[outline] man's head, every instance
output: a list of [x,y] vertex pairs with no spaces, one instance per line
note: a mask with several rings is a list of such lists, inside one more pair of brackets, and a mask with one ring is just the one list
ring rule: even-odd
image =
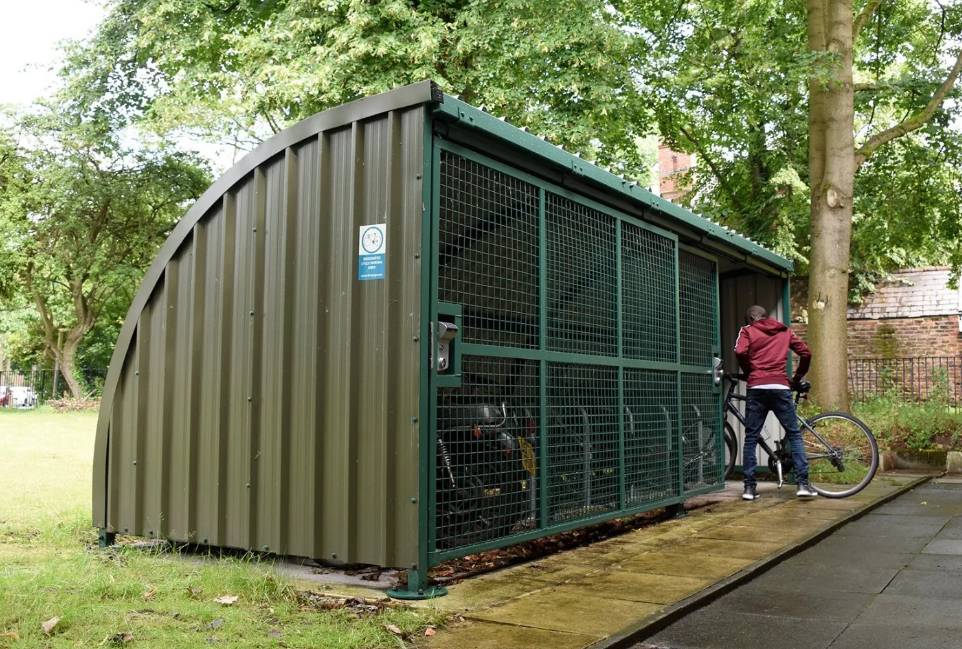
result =
[[747,324],[751,324],[757,321],[767,318],[768,316],[767,310],[763,307],[758,305],[753,305],[747,309],[745,316]]

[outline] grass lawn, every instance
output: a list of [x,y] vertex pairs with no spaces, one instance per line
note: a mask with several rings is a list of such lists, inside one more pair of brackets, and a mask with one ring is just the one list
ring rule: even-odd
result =
[[[16,411],[0,410],[0,647],[99,647],[103,646],[158,647],[315,647],[348,648],[405,646],[401,638],[386,627],[392,625],[406,637],[419,637],[426,626],[441,622],[436,612],[390,607],[374,612],[358,612],[357,608],[329,608],[330,603],[277,576],[268,562],[233,558],[204,561],[180,557],[173,551],[139,549],[122,545],[100,551],[90,519],[91,466],[96,420],[95,413],[56,413],[48,410]],[[48,636],[41,623],[56,617],[60,620]],[[236,602],[228,606],[214,601],[221,596],[236,596]]]

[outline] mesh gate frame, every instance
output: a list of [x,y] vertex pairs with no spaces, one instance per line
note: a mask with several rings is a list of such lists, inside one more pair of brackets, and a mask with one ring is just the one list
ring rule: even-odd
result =
[[[681,503],[693,496],[718,490],[725,480],[685,490],[684,453],[678,453],[677,495],[628,506],[625,485],[625,370],[651,370],[674,373],[675,377],[675,435],[680,448],[684,425],[682,410],[682,386],[685,376],[711,377],[712,366],[683,365],[681,361],[679,258],[682,250],[714,263],[714,332],[712,347],[716,356],[720,352],[719,297],[717,257],[679,243],[677,235],[452,142],[434,133],[429,156],[425,156],[425,176],[431,179],[423,191],[431,214],[425,213],[425,250],[431,250],[429,279],[425,283],[422,296],[427,303],[425,322],[437,323],[440,315],[450,315],[460,324],[462,315],[460,305],[439,303],[440,170],[442,150],[454,154],[536,187],[538,191],[539,281],[538,307],[539,345],[535,348],[505,347],[459,341],[459,356],[478,356],[532,361],[538,364],[539,396],[538,421],[539,448],[538,465],[541,475],[537,481],[538,516],[534,529],[476,543],[441,550],[437,549],[437,507],[435,477],[437,473],[438,390],[460,385],[459,380],[431,371],[421,373],[427,399],[422,399],[422,413],[427,415],[426,435],[422,435],[422,475],[419,555],[423,569],[412,565],[414,581],[426,586],[428,568],[446,560],[477,552],[506,546],[658,508]],[[557,363],[614,368],[617,372],[618,398],[618,506],[610,511],[550,524],[547,471],[549,467],[545,440],[549,366]],[[616,226],[616,271],[617,355],[607,356],[550,350],[548,341],[547,294],[548,267],[546,213],[546,199],[549,192],[613,218]],[[624,356],[622,240],[623,222],[653,232],[674,242],[676,362],[631,359]],[[716,466],[723,465],[724,448],[721,437],[722,418],[720,390],[716,385],[712,391],[717,407],[714,415]]]

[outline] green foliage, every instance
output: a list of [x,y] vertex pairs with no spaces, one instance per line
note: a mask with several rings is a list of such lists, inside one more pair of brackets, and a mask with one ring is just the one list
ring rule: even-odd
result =
[[926,401],[914,401],[906,399],[897,386],[892,383],[881,396],[853,403],[853,412],[868,424],[883,448],[922,450],[936,448],[962,450],[962,409],[952,406],[948,398],[948,383],[947,376],[936,377],[935,386]]
[[[659,129],[669,144],[697,155],[698,172],[690,177],[693,190],[689,200],[697,210],[748,234],[794,260],[804,275],[809,255],[808,81],[821,79],[829,61],[816,59],[806,53],[806,4],[800,1],[755,0],[737,3],[718,0],[690,3],[661,0],[627,0],[615,3],[638,38],[633,45],[637,77],[654,100]],[[959,198],[962,136],[949,103],[924,128],[882,147],[864,164],[856,178],[851,287],[855,295],[870,288],[879,273],[905,266],[949,263],[962,268],[962,215]],[[947,74],[946,58],[962,32],[962,3],[882,2],[855,43],[856,143],[920,110]]]
[[23,366],[57,358],[65,369],[65,378],[75,396],[81,396],[72,372],[76,362],[103,367],[107,364],[119,326],[143,272],[184,210],[209,185],[209,175],[197,159],[162,147],[154,150],[124,146],[117,137],[79,119],[71,106],[57,104],[18,117],[20,145],[12,151],[17,161],[0,194],[0,230],[6,233],[3,248],[4,304],[21,312],[29,306],[32,315],[13,320],[17,327],[7,331],[13,359]]
[[456,0],[363,2],[358,0],[240,0],[196,3],[192,0],[117,0],[92,41],[72,48],[63,74],[70,94],[82,97],[95,121],[118,123],[132,120],[163,133],[182,131],[247,147],[289,124],[325,108],[430,77],[446,90],[601,161],[624,161],[637,171],[638,153],[634,138],[647,132],[644,103],[635,91],[628,62],[630,37],[612,21],[608,5],[603,1]]

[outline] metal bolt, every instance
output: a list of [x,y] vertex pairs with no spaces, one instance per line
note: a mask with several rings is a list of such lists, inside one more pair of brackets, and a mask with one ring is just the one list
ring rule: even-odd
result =
[[263,551],[269,551],[269,546],[267,545],[263,545],[262,547]]
[[414,342],[418,342],[419,341],[419,337],[418,336],[414,336],[413,339]]
[[415,416],[411,418],[412,423],[417,423],[418,421],[418,417]]
[[137,465],[137,461],[135,459],[133,462],[132,460],[132,465],[136,466]]
[[331,555],[332,559],[336,559],[337,558],[337,554],[336,553],[332,553]]
[[416,504],[417,502],[417,498],[415,497],[411,497],[410,500],[411,503]]
[[248,396],[247,399],[248,402],[252,402],[253,397],[252,396]]
[[257,232],[257,228],[255,227],[253,227],[252,230],[253,232]]
[[249,315],[254,316],[252,315],[256,315],[255,314],[254,310],[250,310],[252,311],[249,311]]
[[248,490],[251,486],[251,482],[250,484],[249,482],[245,484],[245,488],[248,488]]

